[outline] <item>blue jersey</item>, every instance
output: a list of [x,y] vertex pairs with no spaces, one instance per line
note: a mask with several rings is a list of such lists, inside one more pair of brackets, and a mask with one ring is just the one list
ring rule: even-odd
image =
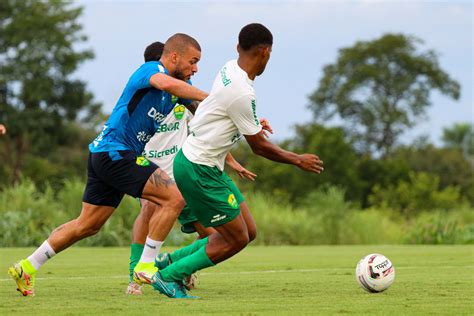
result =
[[[121,150],[133,150],[138,156],[142,153],[146,144],[155,133],[161,123],[171,111],[179,99],[166,92],[156,89],[151,86],[149,81],[152,76],[157,73],[168,73],[164,66],[160,62],[154,61],[144,63],[138,70],[136,70],[130,78],[110,117],[105,124],[103,130],[93,142],[88,146],[91,153],[102,152],[115,152]],[[188,100],[180,100],[180,102],[188,103]],[[116,157],[121,158],[118,154]]]

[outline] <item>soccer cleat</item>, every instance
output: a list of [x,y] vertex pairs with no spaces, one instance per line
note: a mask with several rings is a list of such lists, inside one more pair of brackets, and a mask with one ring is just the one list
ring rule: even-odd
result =
[[151,284],[153,275],[158,271],[157,267],[155,266],[153,262],[147,263],[139,262],[135,267],[133,273],[133,281],[140,285],[145,284]]
[[165,268],[172,263],[171,260],[170,254],[168,253],[160,253],[155,259],[155,266],[160,270],[164,269]]
[[153,275],[151,286],[152,285],[154,289],[167,296],[171,298],[199,298],[195,296],[188,295],[184,286],[182,282],[177,282],[173,281],[169,282],[163,280],[159,272]]
[[9,274],[17,284],[17,291],[21,292],[22,296],[34,296],[35,294],[34,288],[35,282],[35,273],[27,273],[25,267],[31,266],[32,269],[34,269],[31,265],[31,263],[26,259],[16,263],[7,270]]
[[197,275],[193,273],[189,276],[185,277],[183,280],[183,284],[185,288],[189,291],[195,288],[198,282],[198,280]]
[[141,295],[143,294],[142,287],[141,285],[132,280],[128,285],[125,293],[129,295]]

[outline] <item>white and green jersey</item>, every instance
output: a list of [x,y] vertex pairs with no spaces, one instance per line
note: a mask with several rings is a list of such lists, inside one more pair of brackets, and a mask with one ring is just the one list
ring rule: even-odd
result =
[[239,67],[236,59],[226,63],[217,75],[209,96],[201,102],[190,125],[190,134],[183,145],[183,152],[187,159],[195,163],[212,167],[217,166],[220,170],[224,170],[225,157],[235,143],[244,135],[254,135],[260,132],[262,128],[256,113],[256,98],[252,80],[249,79],[247,73]]
[[180,149],[185,140],[188,135],[188,125],[189,121],[192,117],[192,113],[182,105],[177,104],[161,124],[159,128],[147,144],[143,153],[143,156],[155,163],[173,179],[173,159]]

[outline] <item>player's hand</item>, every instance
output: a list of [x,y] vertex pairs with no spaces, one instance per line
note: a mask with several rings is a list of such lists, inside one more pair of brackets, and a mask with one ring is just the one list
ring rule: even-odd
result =
[[6,134],[6,127],[2,124],[0,124],[0,135]]
[[260,123],[262,127],[262,131],[264,136],[268,138],[269,136],[267,132],[273,134],[273,130],[269,123],[267,119],[263,118],[264,119],[260,119]]
[[257,176],[257,175],[252,172],[248,170],[238,163],[232,167],[234,170],[239,176],[242,179],[246,178],[247,179],[251,181],[254,181]]
[[316,155],[312,154],[304,154],[300,155],[300,160],[297,166],[302,169],[306,171],[317,173],[319,174],[324,170],[323,165],[323,161],[319,159],[320,158]]

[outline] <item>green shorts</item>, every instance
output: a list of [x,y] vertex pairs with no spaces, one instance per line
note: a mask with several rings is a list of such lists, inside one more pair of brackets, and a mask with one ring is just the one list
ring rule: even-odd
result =
[[186,158],[180,149],[174,160],[174,175],[177,185],[193,214],[204,227],[208,227],[219,226],[232,220],[238,216],[240,212],[240,205],[244,200],[242,195],[237,187],[226,173],[221,171],[216,167],[211,167],[193,163]]

